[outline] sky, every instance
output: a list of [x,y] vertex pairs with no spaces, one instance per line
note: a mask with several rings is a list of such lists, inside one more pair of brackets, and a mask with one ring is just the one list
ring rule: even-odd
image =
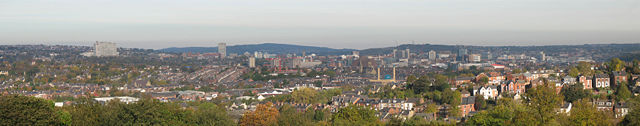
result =
[[54,0],[0,0],[0,45],[35,44],[91,45],[96,41],[106,41],[115,42],[121,47],[157,49],[171,47],[215,47],[220,41],[232,45],[267,43],[279,43],[342,48],[350,48],[359,49],[395,46],[401,44],[431,44],[496,46],[505,45],[556,45],[579,44],[640,43],[640,0]]

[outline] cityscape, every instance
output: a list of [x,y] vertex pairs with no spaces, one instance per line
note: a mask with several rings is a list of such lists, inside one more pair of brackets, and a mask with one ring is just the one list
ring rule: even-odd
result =
[[137,126],[141,125],[188,126],[441,126],[640,126],[640,24],[639,1],[565,0],[561,1],[539,0],[508,1],[444,0],[387,0],[345,1],[331,0],[315,1],[264,0],[256,1],[193,0],[175,1],[153,0],[119,1],[40,0],[0,0],[0,125],[37,126],[45,125],[64,126]]

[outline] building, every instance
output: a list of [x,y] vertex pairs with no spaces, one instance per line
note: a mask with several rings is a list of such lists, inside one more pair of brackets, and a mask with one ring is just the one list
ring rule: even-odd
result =
[[117,50],[117,47],[115,43],[111,42],[100,42],[96,41],[96,42],[94,45],[94,49],[93,54],[94,52],[93,56],[101,57],[106,56],[118,56],[119,54]]
[[428,56],[429,60],[435,61],[437,57],[436,56],[436,52],[433,50],[432,50],[428,52]]
[[410,49],[407,48],[405,52],[406,52],[406,58],[409,59],[410,59],[411,53],[410,54]]
[[220,58],[226,58],[227,54],[226,47],[226,43],[218,43],[218,53],[220,54]]
[[460,105],[458,105],[459,110],[460,108],[461,115],[462,117],[466,117],[471,112],[475,111],[475,97],[473,96],[469,97],[465,97],[460,100],[462,100]]
[[609,87],[610,85],[610,79],[608,75],[606,74],[597,74],[594,76],[594,80],[593,83],[595,84],[595,88],[602,88]]
[[612,73],[611,80],[610,80],[612,85],[615,86],[619,85],[621,83],[626,83],[627,81],[627,73],[623,71],[616,71]]
[[255,62],[255,57],[249,57],[249,61],[248,65],[251,69],[252,68],[256,67],[255,63],[256,61]]
[[472,62],[481,62],[481,55],[479,54],[470,54],[469,57],[469,61]]
[[490,99],[488,98],[495,99],[499,96],[498,87],[495,85],[490,85],[488,86],[474,86],[473,89],[473,95],[477,97],[477,96],[481,96],[480,95],[484,97],[484,99]]
[[583,84],[583,89],[591,89],[593,88],[592,84],[593,86],[592,79],[593,81],[592,77],[588,76],[580,75],[578,78],[578,82]]
[[116,99],[127,104],[132,103],[134,103],[138,101],[139,99],[137,98],[124,96],[122,97],[104,97],[94,98],[94,100],[100,103],[107,103],[107,102],[112,100],[116,100]]

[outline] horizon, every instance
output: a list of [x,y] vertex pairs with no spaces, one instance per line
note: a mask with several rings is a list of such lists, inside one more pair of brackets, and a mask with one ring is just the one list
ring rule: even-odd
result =
[[386,47],[403,44],[418,43],[465,45],[502,45],[506,46],[525,45],[558,45],[622,43],[640,43],[640,1],[626,0],[617,1],[599,0],[571,0],[563,1],[541,0],[528,0],[517,2],[496,0],[484,1],[464,0],[388,1],[380,0],[358,1],[302,1],[270,0],[254,2],[240,1],[158,1],[152,0],[130,1],[90,1],[64,0],[55,2],[40,0],[23,0],[19,1],[0,1],[0,44],[55,44],[90,45],[94,40],[116,42],[122,47],[156,49],[172,47],[213,46],[218,42],[232,43],[232,45],[262,43],[277,43],[307,45],[335,48],[347,48],[360,49]]
[[[354,48],[335,48],[324,46],[305,45],[301,44],[278,43],[268,42],[263,43],[256,43],[240,44],[226,43],[227,47],[234,46],[254,45],[269,44],[279,44],[299,46],[317,47],[322,48],[339,49],[343,49],[364,50],[369,49],[388,48],[401,46],[406,45],[432,45],[455,46],[462,46],[485,47],[533,47],[556,46],[570,46],[593,45],[614,45],[635,44],[640,44],[640,43],[596,43],[590,44],[592,43],[578,44],[558,44],[552,45],[554,44],[546,45],[483,45],[471,45],[449,44],[444,44],[422,43],[413,43],[401,44],[394,46],[377,47],[360,49]],[[0,44],[0,46],[28,46],[34,45],[57,46],[79,46],[92,47],[94,42],[86,45],[68,44]],[[217,46],[189,46],[177,47],[153,48],[148,48],[126,47],[120,46],[118,42],[114,42],[118,48],[125,48],[146,49],[159,50],[173,48],[217,48]],[[111,42],[109,41],[98,41],[101,42]]]

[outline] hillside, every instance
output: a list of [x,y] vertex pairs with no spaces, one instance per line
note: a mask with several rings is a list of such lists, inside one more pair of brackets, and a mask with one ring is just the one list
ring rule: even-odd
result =
[[[236,45],[232,46],[227,46],[227,53],[233,53],[242,54],[246,52],[252,53],[256,51],[269,53],[274,54],[287,54],[291,53],[300,54],[305,51],[308,54],[315,53],[321,55],[334,55],[347,54],[351,54],[351,51],[355,51],[355,49],[336,49],[324,47],[306,46],[286,44],[268,43],[264,43],[262,44]],[[170,48],[161,49],[160,51],[169,52],[174,52],[181,53],[186,52],[201,53],[216,52],[218,51],[217,47],[172,47]]]

